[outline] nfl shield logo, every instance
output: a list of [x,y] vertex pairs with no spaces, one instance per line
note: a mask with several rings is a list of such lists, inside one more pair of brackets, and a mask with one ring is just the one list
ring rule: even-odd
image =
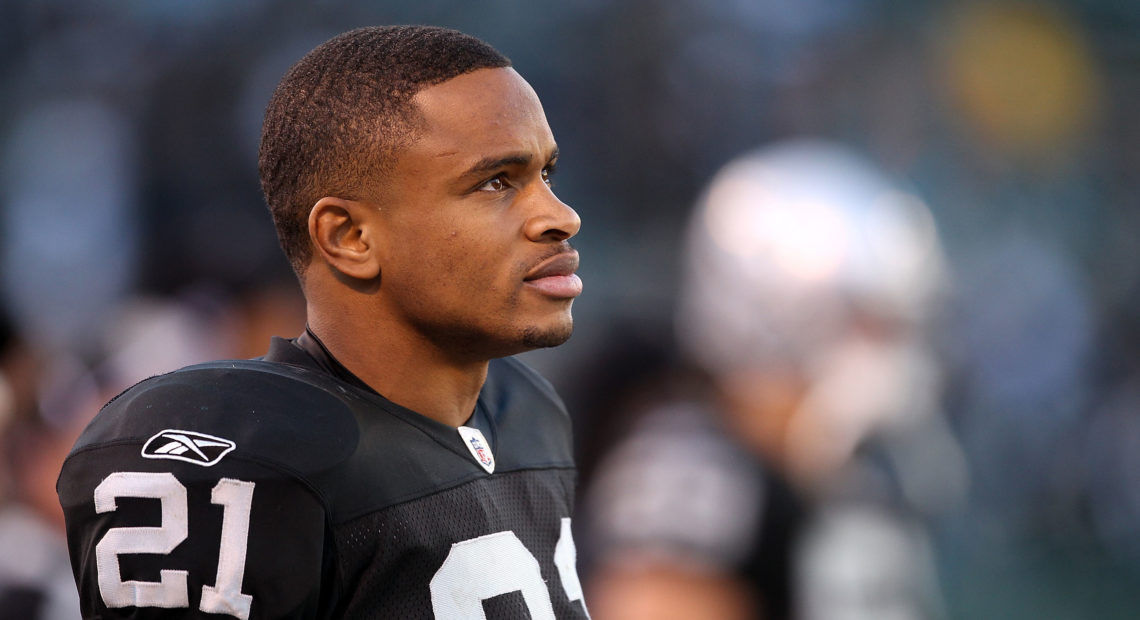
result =
[[464,426],[459,426],[457,429],[464,443],[477,462],[489,473],[493,473],[495,465],[494,457],[489,445],[485,438],[478,429]]

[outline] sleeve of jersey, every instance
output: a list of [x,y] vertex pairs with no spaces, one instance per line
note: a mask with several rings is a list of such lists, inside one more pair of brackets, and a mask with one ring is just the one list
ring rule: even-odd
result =
[[[324,505],[303,476],[255,451],[244,449],[252,431],[218,416],[166,415],[160,411],[144,418],[139,411],[162,400],[143,398],[110,407],[99,415],[117,431],[101,436],[95,423],[66,462],[57,488],[65,515],[69,549],[84,618],[188,618],[293,619],[321,617],[335,594],[333,563]],[[246,415],[239,407],[229,407],[228,417]],[[181,399],[179,405],[192,409],[196,401]],[[137,435],[121,430],[139,426]]]

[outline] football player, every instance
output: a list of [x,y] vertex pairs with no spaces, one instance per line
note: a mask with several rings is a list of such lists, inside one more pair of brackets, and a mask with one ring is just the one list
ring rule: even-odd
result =
[[113,399],[86,429],[63,466],[57,488],[66,517],[71,560],[85,618],[585,618],[570,529],[574,476],[568,415],[549,383],[509,355],[565,342],[572,330],[571,305],[581,290],[577,254],[567,241],[579,231],[580,219],[550,188],[558,150],[536,93],[503,55],[476,38],[438,27],[401,26],[355,29],[314,48],[286,73],[268,104],[260,150],[261,182],[282,246],[300,280],[307,304],[307,328],[297,339],[273,339],[267,354],[255,360],[206,363],[145,380]]
[[648,403],[631,431],[600,466],[586,504],[598,561],[590,592],[597,618],[682,618],[925,619],[942,614],[925,521],[963,493],[964,461],[938,407],[938,366],[926,332],[947,278],[935,224],[925,205],[852,150],[823,140],[798,139],[767,145],[729,162],[712,180],[690,219],[676,326],[681,347],[705,377],[702,385],[664,403]]

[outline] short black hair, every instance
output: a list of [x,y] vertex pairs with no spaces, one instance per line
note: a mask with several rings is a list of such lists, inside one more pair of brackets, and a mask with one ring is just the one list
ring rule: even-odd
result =
[[309,52],[284,75],[269,101],[263,125],[259,155],[259,172],[263,192],[273,218],[281,247],[299,278],[311,259],[307,220],[310,209],[321,197],[332,196],[348,199],[363,199],[365,189],[386,171],[394,153],[416,135],[419,117],[411,99],[421,90],[478,69],[510,67],[510,60],[482,40],[454,30],[428,26],[385,26],[360,28],[338,35]]

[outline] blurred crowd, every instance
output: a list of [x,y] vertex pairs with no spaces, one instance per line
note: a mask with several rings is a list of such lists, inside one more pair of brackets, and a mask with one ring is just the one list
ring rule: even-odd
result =
[[272,335],[297,335],[305,313],[260,195],[255,159],[263,108],[276,81],[296,58],[333,34],[368,23],[429,23],[464,29],[502,50],[539,93],[561,151],[555,192],[580,213],[583,296],[575,303],[576,334],[565,346],[524,356],[554,382],[575,416],[581,491],[575,526],[581,576],[594,618],[667,618],[660,605],[685,618],[1133,618],[1140,607],[1140,63],[1140,7],[1118,0],[925,1],[859,0],[566,0],[544,6],[522,0],[393,2],[0,0],[0,618],[74,618],[76,602],[53,485],[64,453],[101,403],[138,379],[205,359],[256,357]]

